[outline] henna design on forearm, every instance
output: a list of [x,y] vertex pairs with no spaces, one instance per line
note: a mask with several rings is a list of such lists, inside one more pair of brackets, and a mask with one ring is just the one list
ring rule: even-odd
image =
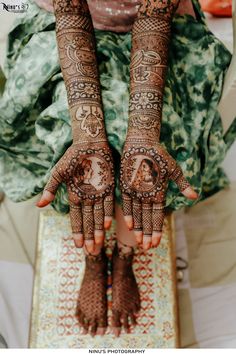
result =
[[146,138],[155,141],[159,140],[162,113],[163,99],[163,95],[168,59],[168,51],[171,34],[171,18],[177,6],[179,1],[160,0],[156,1],[143,0],[140,7],[137,18],[134,23],[132,31],[131,73],[130,86],[130,94],[129,115],[130,115],[127,141],[134,136],[138,137],[138,143]]
[[53,0],[56,20],[56,32],[61,68],[66,87],[69,107],[72,123],[73,143],[56,165],[53,170],[45,189],[54,194],[62,182],[66,183],[69,198],[72,232],[76,238],[83,236],[85,240],[93,240],[95,231],[104,231],[104,218],[113,216],[114,171],[111,151],[108,145],[105,130],[98,70],[96,58],[96,49],[94,32],[91,18],[86,0]]
[[96,56],[96,48],[94,32],[92,21],[86,0],[79,0],[75,7],[71,0],[54,0],[54,4],[56,20],[56,32],[61,68],[67,91],[68,101],[72,122],[73,142],[87,143],[91,141],[95,138],[98,142],[106,141],[106,137],[105,130],[98,70]]
[[180,0],[141,0],[141,5],[139,11],[139,15],[150,16],[148,17],[154,16],[163,18],[163,17],[169,20],[172,18],[179,4]]
[[165,212],[165,196],[170,178],[178,185],[181,192],[190,186],[184,177],[181,169],[159,142],[163,101],[163,96],[168,60],[168,51],[171,34],[171,20],[180,0],[142,0],[140,8],[132,30],[132,41],[130,83],[129,122],[128,132],[122,158],[120,180],[123,203],[123,212],[125,216],[133,216],[134,231],[141,231],[144,236],[152,236],[154,232],[160,233],[163,227]]

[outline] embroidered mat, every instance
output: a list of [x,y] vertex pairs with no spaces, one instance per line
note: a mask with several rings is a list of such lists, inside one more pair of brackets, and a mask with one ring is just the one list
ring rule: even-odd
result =
[[[159,247],[146,253],[140,250],[136,251],[134,262],[134,269],[141,295],[141,310],[137,320],[137,326],[131,329],[131,333],[127,334],[122,331],[120,338],[115,338],[108,329],[107,334],[103,337],[97,336],[93,338],[89,335],[82,335],[75,314],[76,304],[85,266],[83,251],[75,248],[71,235],[69,217],[57,213],[51,210],[42,211],[40,218],[36,269],[31,323],[30,348],[175,348],[179,346],[178,320],[177,316],[176,277],[173,238],[173,222],[171,217],[166,218],[163,237]],[[111,232],[106,236],[107,255],[110,257],[115,238],[113,225]],[[109,318],[111,313],[112,300],[111,295],[112,287],[108,283],[108,290]],[[108,281],[111,283],[111,276]]]

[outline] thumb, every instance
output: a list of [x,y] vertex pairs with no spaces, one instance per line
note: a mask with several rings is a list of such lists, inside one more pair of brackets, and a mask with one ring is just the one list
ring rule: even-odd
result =
[[199,196],[198,195],[190,185],[186,178],[184,177],[183,172],[180,166],[176,165],[176,167],[172,173],[171,172],[170,179],[172,180],[176,183],[180,190],[182,194],[186,197],[191,200],[195,200],[198,199]]
[[191,186],[190,186],[185,189],[186,190],[181,191],[184,196],[191,200],[195,200],[199,198],[199,196],[194,190]]
[[58,188],[62,181],[62,179],[56,168],[54,168],[48,181],[45,187],[41,198],[36,205],[39,207],[44,207],[49,204],[53,201]]
[[40,199],[37,203],[36,206],[40,207],[41,208],[46,206],[52,202],[54,200],[55,196],[54,194],[47,190],[44,190],[44,191]]

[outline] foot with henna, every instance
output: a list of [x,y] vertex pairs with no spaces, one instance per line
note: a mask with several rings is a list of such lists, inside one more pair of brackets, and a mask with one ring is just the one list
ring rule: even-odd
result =
[[126,333],[129,333],[130,328],[130,324],[136,325],[136,316],[140,309],[140,297],[138,288],[132,266],[134,251],[133,247],[130,247],[118,241],[113,252],[112,261],[112,331],[117,338],[120,335],[122,327],[123,327]]
[[97,249],[92,255],[85,251],[85,271],[84,276],[80,290],[79,295],[76,315],[83,330],[83,335],[88,333],[92,336],[105,334],[107,326],[107,259],[104,248],[100,249]]

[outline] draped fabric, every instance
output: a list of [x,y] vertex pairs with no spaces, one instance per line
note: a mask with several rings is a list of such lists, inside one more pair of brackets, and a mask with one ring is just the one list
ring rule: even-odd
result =
[[[7,79],[4,91],[0,101],[0,186],[13,201],[25,200],[40,192],[46,183],[52,168],[72,142],[70,119],[65,86],[60,68],[56,42],[54,14],[41,9],[34,3],[30,1],[28,11],[21,17],[17,19],[8,37],[8,48],[6,61],[3,70]],[[223,134],[221,119],[216,109],[221,95],[224,76],[231,59],[231,55],[221,42],[208,30],[198,3],[194,0],[196,19],[189,15],[176,15],[173,22],[172,30],[173,34],[170,49],[168,70],[164,97],[163,116],[161,135],[161,142],[182,167],[188,180],[203,199],[228,185],[228,180],[220,166],[225,157],[228,148],[235,139],[236,134],[235,123],[230,130],[230,142]],[[119,164],[128,124],[129,72],[131,41],[131,34],[96,30],[97,51],[106,127],[109,141],[114,153],[117,181],[119,173]],[[193,203],[182,196],[175,185],[170,183],[167,195],[167,206],[173,210]],[[62,184],[53,205],[58,211],[67,212],[68,208],[66,189]],[[119,201],[120,193],[117,182],[116,195]]]

